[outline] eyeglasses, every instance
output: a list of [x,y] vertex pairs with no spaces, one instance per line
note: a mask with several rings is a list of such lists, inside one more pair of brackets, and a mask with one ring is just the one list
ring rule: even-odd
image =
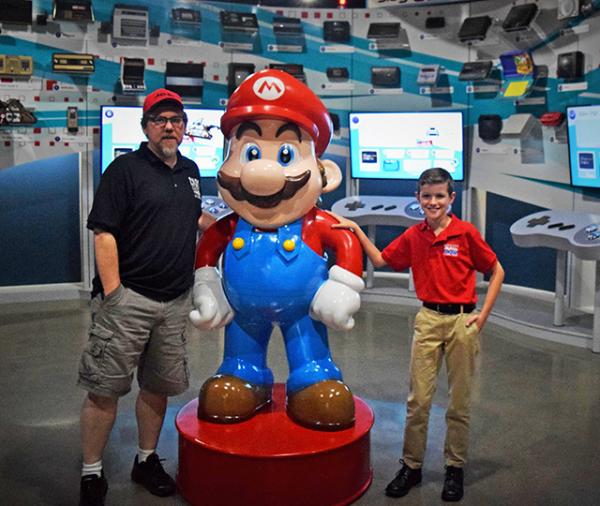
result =
[[161,127],[165,127],[169,121],[174,127],[181,127],[184,122],[184,116],[174,116],[170,117],[160,116],[154,116],[147,118],[155,125]]

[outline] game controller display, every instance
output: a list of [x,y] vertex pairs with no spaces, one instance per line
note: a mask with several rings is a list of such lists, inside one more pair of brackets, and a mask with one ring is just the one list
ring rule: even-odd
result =
[[562,211],[547,210],[528,215],[513,223],[510,229],[515,245],[525,247],[540,247],[544,246],[571,252],[581,259],[588,260],[600,260],[600,215]]
[[332,211],[335,213],[355,221],[360,225],[367,225],[371,224],[382,225],[410,226],[424,219],[424,214],[419,204],[414,197],[367,196],[356,196],[345,198],[335,203],[332,207]]
[[600,244],[600,219],[598,222],[586,226],[583,230],[579,230],[575,235],[573,239],[577,242],[582,242],[589,241],[597,243],[595,244]]
[[404,212],[409,216],[420,220],[424,218],[424,212],[420,205],[415,199],[414,201],[405,206]]
[[220,198],[216,196],[206,195],[202,197],[202,208],[203,212],[206,212],[218,219],[231,213],[232,212],[228,205]]
[[[514,242],[517,246],[526,247],[549,247],[557,250],[556,275],[556,283],[554,303],[554,326],[564,325],[565,291],[564,281],[567,269],[567,251],[583,260],[590,260],[598,262],[600,258],[600,215],[562,211],[547,210],[528,215],[518,220],[510,226],[510,231]],[[600,316],[600,288],[596,281],[594,319],[592,337],[592,350],[600,353]],[[600,276],[600,264],[596,263],[596,275]]]

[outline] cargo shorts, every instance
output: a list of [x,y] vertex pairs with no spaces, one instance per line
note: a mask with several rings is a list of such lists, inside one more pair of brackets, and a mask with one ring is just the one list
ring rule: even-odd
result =
[[78,385],[93,394],[112,397],[121,397],[130,391],[134,371],[137,366],[137,378],[140,388],[159,394],[171,396],[180,394],[189,387],[189,373],[187,363],[185,329],[191,305],[191,289],[171,301],[165,302],[154,301],[122,285],[102,300],[99,296],[92,300],[92,320],[88,342],[82,354],[79,369]]

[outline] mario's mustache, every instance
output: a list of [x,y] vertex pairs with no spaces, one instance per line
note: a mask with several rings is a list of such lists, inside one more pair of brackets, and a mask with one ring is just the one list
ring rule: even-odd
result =
[[284,185],[281,190],[271,195],[263,196],[253,194],[247,191],[241,183],[240,178],[227,175],[221,172],[217,173],[218,184],[229,192],[236,201],[247,201],[251,204],[257,207],[267,209],[277,206],[283,200],[291,199],[300,189],[306,185],[311,175],[311,171],[308,170],[297,176],[286,176]]

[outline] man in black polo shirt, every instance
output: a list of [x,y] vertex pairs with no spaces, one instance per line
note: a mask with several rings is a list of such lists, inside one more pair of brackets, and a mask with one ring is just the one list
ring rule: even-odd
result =
[[156,449],[167,405],[167,397],[182,393],[188,386],[184,331],[191,306],[191,292],[197,231],[208,226],[213,219],[202,213],[199,169],[193,161],[182,156],[178,150],[184,136],[187,119],[180,96],[165,89],[159,89],[147,96],[144,103],[141,125],[148,140],[136,151],[120,156],[111,163],[101,179],[87,225],[94,233],[96,263],[98,274],[93,283],[92,324],[88,343],[81,358],[78,384],[89,392],[81,410],[81,431],[83,458],[80,505],[103,505],[108,486],[102,468],[102,455],[116,416],[118,398],[129,392],[135,367],[140,388],[136,403],[136,415],[138,426],[138,451],[130,477],[156,495],[165,496],[175,493],[175,483],[162,467]]

